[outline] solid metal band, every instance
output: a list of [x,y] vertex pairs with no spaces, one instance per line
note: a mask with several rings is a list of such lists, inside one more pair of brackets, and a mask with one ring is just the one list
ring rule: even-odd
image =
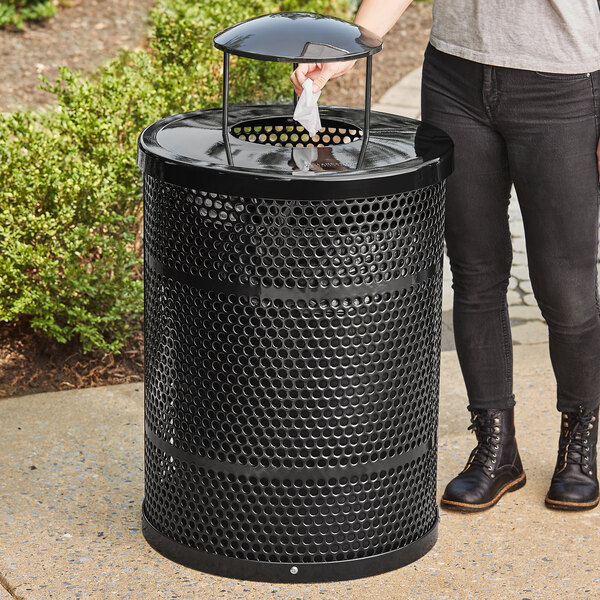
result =
[[154,432],[146,421],[145,426],[145,434],[148,440],[162,452],[179,460],[209,470],[231,473],[240,476],[250,476],[282,479],[313,479],[334,477],[338,478],[342,475],[346,477],[358,476],[375,472],[392,469],[396,469],[422,457],[436,445],[433,435],[425,442],[410,450],[385,459],[347,466],[290,468],[284,467],[266,467],[259,465],[224,462],[199,456],[185,451],[162,439]]
[[425,555],[437,542],[439,515],[434,525],[423,537],[400,549],[364,558],[331,562],[309,563],[281,563],[247,560],[212,554],[180,544],[161,533],[150,523],[143,508],[142,521],[142,531],[145,538],[152,547],[167,558],[187,567],[230,578],[277,583],[312,583],[355,579],[375,575],[393,570],[411,563]]
[[171,268],[155,258],[149,251],[145,249],[144,258],[145,264],[157,273],[189,286],[205,290],[240,296],[244,295],[253,297],[275,299],[330,299],[344,297],[361,297],[378,293],[404,290],[423,282],[441,271],[443,267],[443,255],[439,260],[428,267],[414,274],[374,283],[313,289],[264,287],[259,285],[249,285],[238,282],[220,281],[209,278],[191,274]]

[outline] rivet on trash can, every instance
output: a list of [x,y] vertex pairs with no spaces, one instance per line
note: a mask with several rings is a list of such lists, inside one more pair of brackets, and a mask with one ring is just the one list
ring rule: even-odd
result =
[[[144,536],[153,547],[177,563],[223,576],[271,582],[314,582],[351,579],[389,571],[417,560],[432,548],[437,538],[436,476],[445,184],[452,167],[452,141],[439,129],[402,116],[370,111],[371,56],[381,49],[381,40],[353,23],[310,13],[281,13],[251,19],[215,35],[214,42],[224,53],[223,108],[197,111],[166,117],[142,131],[137,154],[144,185],[145,494],[142,519]],[[228,107],[229,54],[291,63],[367,59],[366,109],[320,106],[322,129],[312,138],[292,119],[293,105]]]

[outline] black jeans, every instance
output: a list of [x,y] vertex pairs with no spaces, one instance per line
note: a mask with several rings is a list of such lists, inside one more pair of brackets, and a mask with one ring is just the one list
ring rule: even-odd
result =
[[422,120],[437,126],[451,135],[455,144],[455,170],[447,182],[445,238],[452,273],[454,297],[453,320],[456,347],[471,406],[477,408],[506,408],[514,405],[512,362],[512,343],[506,296],[512,260],[512,248],[508,222],[508,207],[511,185],[514,181],[523,219],[530,278],[538,305],[548,325],[550,358],[557,383],[557,410],[570,411],[581,405],[592,409],[600,405],[600,303],[597,290],[597,262],[600,189],[596,153],[600,131],[600,72],[564,75],[484,65],[441,52],[429,45],[425,54],[422,87]]

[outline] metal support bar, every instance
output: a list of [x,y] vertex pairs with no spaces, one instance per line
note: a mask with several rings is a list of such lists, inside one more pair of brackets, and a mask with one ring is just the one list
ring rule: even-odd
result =
[[[295,110],[299,98],[294,89],[293,96],[293,104]],[[298,68],[299,64],[297,63],[293,63],[293,69],[294,71]]]
[[[363,137],[360,151],[356,167],[357,170],[362,168],[367,147],[369,141],[370,129],[371,96],[372,90],[372,55],[366,57],[366,76],[365,95],[364,112]],[[228,163],[230,166],[234,166],[233,158],[229,136],[228,122],[229,112],[229,53],[224,52],[223,65],[223,87],[222,126],[222,135]],[[294,92],[294,109],[298,101],[298,95]],[[294,70],[298,67],[298,63],[293,63]]]
[[366,61],[366,74],[365,97],[364,116],[363,139],[359,156],[356,168],[358,169],[362,168],[367,146],[369,141],[370,129],[371,94],[372,82],[372,56],[368,55]]
[[223,68],[223,95],[222,118],[222,134],[226,152],[228,164],[233,167],[233,160],[229,137],[228,124],[229,102],[229,53],[224,51]]

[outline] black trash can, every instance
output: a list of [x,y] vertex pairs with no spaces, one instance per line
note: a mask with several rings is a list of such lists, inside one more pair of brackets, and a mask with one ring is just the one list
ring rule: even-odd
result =
[[[350,579],[388,571],[418,559],[434,545],[437,537],[436,470],[445,179],[451,171],[452,142],[443,132],[412,119],[370,111],[371,56],[381,49],[381,40],[351,23],[310,13],[281,13],[248,20],[215,36],[215,45],[224,51],[224,109],[204,110],[168,117],[148,127],[139,138],[138,163],[144,175],[145,332],[145,492],[142,529],[149,543],[168,558],[193,568],[230,577],[277,582],[311,582]],[[292,118],[292,106],[228,106],[228,54],[296,63],[367,58],[366,110],[320,106],[323,127],[312,139]]]

